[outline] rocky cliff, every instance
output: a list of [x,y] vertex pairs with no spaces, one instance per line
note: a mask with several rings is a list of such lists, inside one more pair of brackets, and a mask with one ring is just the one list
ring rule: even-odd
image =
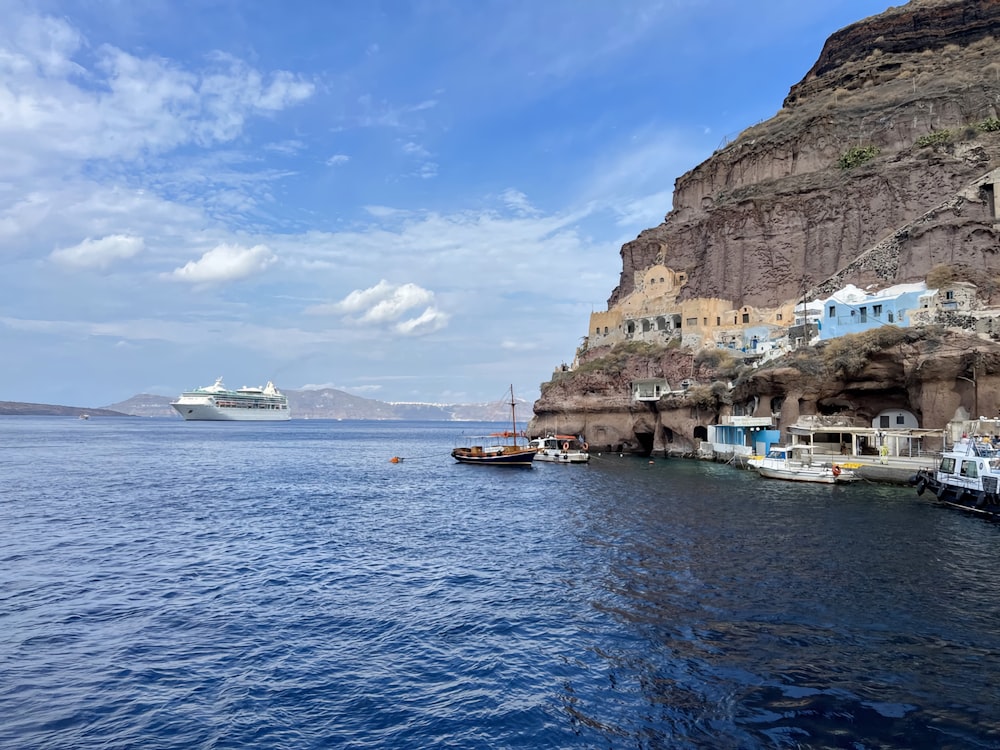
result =
[[[792,300],[811,299],[850,283],[867,288],[924,280],[935,268],[948,267],[954,278],[975,282],[986,302],[1000,303],[1000,250],[995,183],[1000,175],[1000,0],[918,0],[847,27],[831,36],[811,70],[790,91],[781,110],[771,119],[750,128],[675,182],[673,207],[662,223],[621,248],[622,274],[609,299],[609,310],[635,290],[637,274],[659,263],[687,276],[680,299],[721,298],[739,306],[773,307]],[[979,411],[996,416],[1000,351],[994,342],[956,331],[903,332],[896,340],[888,332],[830,342],[822,349],[801,351],[757,372],[719,358],[723,355],[632,344],[581,349],[575,371],[557,374],[542,389],[530,431],[581,432],[598,449],[677,452],[691,451],[704,430],[737,407],[742,414],[775,414],[782,429],[801,416],[850,413],[863,422],[889,407],[910,410],[924,427],[941,428],[951,419]],[[631,383],[650,378],[701,383],[682,393],[640,402],[632,400]]]
[[[633,290],[635,273],[659,261],[688,275],[685,297],[719,297],[739,305],[772,306],[812,291],[883,241],[895,238],[888,254],[852,270],[852,281],[859,286],[917,281],[938,263],[957,263],[974,273],[994,276],[1000,271],[992,188],[974,184],[1000,164],[1000,132],[994,129],[1000,110],[1000,48],[993,36],[1000,28],[1000,4],[995,0],[913,2],[843,29],[830,37],[814,67],[791,90],[781,110],[770,120],[753,127],[676,181],[672,209],[663,222],[622,247],[623,273],[608,302],[610,307]],[[871,154],[868,160],[848,166],[851,154]],[[916,231],[899,232],[920,220]]]
[[[732,413],[773,418],[777,427],[784,430],[804,416],[845,416],[864,426],[886,409],[904,409],[917,415],[923,425],[942,429],[950,420],[997,416],[1000,405],[1000,348],[974,335],[937,327],[910,329],[888,327],[799,350],[760,369],[752,369],[722,350],[696,353],[690,350],[643,345],[588,350],[577,370],[558,374],[544,386],[530,429],[535,434],[558,432],[585,435],[593,450],[664,454],[687,454],[695,451],[707,425],[717,424]],[[648,377],[655,372],[674,384],[685,380],[695,383],[683,391],[664,394],[658,400],[638,402],[631,398],[631,383]]]

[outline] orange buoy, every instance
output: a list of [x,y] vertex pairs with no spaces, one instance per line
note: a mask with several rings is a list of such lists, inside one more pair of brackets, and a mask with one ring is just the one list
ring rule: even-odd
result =
[[403,459],[397,456],[395,456],[390,459],[391,464],[392,463],[398,463],[402,461]]

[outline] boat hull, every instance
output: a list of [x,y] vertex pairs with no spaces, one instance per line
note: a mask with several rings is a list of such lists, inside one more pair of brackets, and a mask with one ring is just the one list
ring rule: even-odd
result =
[[288,409],[234,408],[222,408],[213,404],[173,402],[171,406],[187,421],[290,421],[290,413]]
[[761,477],[783,480],[827,484],[834,484],[838,482],[838,477],[829,474],[814,472],[806,472],[791,470],[769,468],[761,465],[757,470]]
[[531,467],[536,456],[533,450],[522,449],[491,453],[486,453],[468,448],[457,448],[452,451],[452,457],[457,461],[464,464],[523,467]]
[[1000,493],[963,487],[940,481],[933,470],[921,469],[913,479],[918,495],[922,495],[928,491],[942,504],[968,512],[993,518],[1000,519]]
[[565,463],[587,463],[590,459],[589,453],[574,451],[567,452],[556,450],[544,449],[537,453],[535,460],[544,462]]

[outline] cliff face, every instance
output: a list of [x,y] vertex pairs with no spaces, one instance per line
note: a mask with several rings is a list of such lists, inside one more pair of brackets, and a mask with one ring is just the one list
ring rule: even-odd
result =
[[[920,281],[934,265],[953,262],[992,276],[1000,271],[992,189],[973,185],[1000,162],[1000,133],[980,130],[979,125],[1000,115],[1000,48],[992,36],[1000,29],[1000,4],[995,0],[913,2],[843,29],[831,37],[813,68],[792,88],[782,110],[770,120],[753,127],[676,181],[672,210],[660,226],[645,231],[621,249],[623,267],[619,283],[609,299],[610,308],[634,289],[634,273],[659,262],[689,275],[683,298],[716,297],[756,306],[772,306],[802,296],[854,262],[857,257],[931,211],[941,219],[895,243],[889,261],[852,270],[852,282],[859,286]],[[876,158],[849,170],[838,163],[852,147],[875,146]],[[948,138],[926,143],[920,140],[948,129]]]
[[[584,435],[593,450],[667,454],[693,453],[706,425],[715,424],[736,411],[749,416],[774,417],[777,428],[785,430],[803,416],[847,415],[866,425],[887,409],[911,410],[924,425],[940,428],[953,419],[996,416],[1000,407],[1000,348],[973,335],[940,329],[925,331],[888,328],[878,348],[867,352],[864,343],[846,339],[815,349],[800,350],[775,367],[741,374],[732,390],[723,385],[740,366],[678,349],[624,353],[608,348],[588,351],[576,372],[561,373],[543,388],[530,429],[533,433],[558,432]],[[655,401],[635,402],[630,397],[630,383],[649,377],[652,370],[675,384],[686,378],[704,385],[693,385],[687,392],[667,394]]]
[[[792,300],[818,298],[850,283],[862,288],[921,281],[937,266],[957,268],[993,304],[1000,285],[1000,242],[997,213],[1000,172],[1000,0],[916,0],[845,28],[830,37],[815,65],[791,91],[775,117],[748,130],[676,181],[672,209],[663,223],[621,247],[622,274],[609,300],[609,311],[634,291],[637,274],[659,263],[688,278],[679,299],[714,298],[732,301],[733,306],[775,307]],[[789,365],[753,373],[715,372],[686,349],[646,352],[591,348],[581,353],[576,372],[560,373],[542,389],[530,431],[581,432],[598,449],[679,452],[692,450],[699,436],[737,404],[741,413],[769,414],[780,403],[779,427],[785,428],[802,415],[852,414],[864,422],[890,407],[912,411],[924,427],[941,428],[951,419],[979,411],[991,416],[996,414],[1000,350],[995,343],[955,332],[931,342],[909,342],[870,356],[861,370],[808,363],[801,353]],[[687,378],[705,384],[689,393],[640,402],[631,400],[632,381],[660,377],[674,385]]]

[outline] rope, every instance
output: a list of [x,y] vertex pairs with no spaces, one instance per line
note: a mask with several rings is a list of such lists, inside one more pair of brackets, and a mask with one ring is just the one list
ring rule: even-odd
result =
[[405,461],[411,461],[444,456],[449,456],[452,454],[451,453],[435,454],[429,454],[421,456],[406,457],[394,456],[388,461],[391,463],[401,463]]

